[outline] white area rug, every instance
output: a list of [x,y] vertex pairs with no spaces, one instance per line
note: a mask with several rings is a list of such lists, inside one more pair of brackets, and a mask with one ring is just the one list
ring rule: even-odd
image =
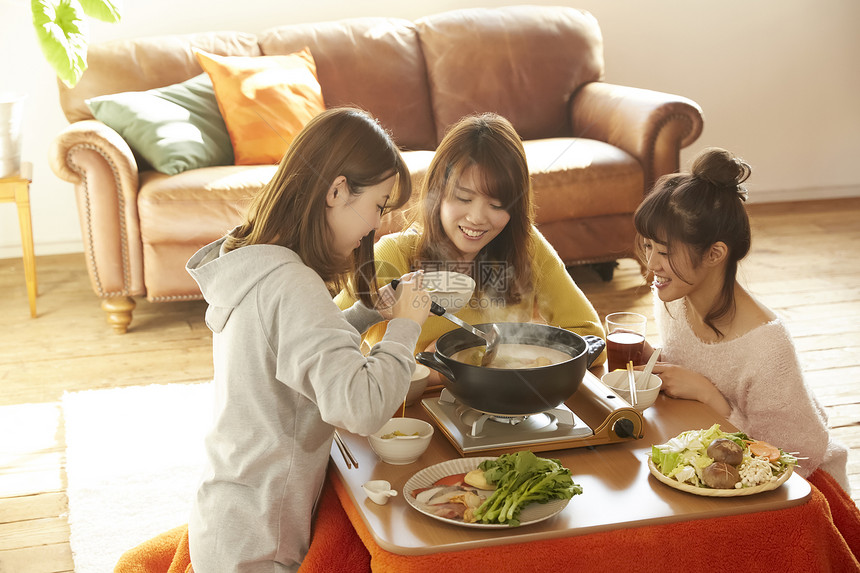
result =
[[112,571],[122,553],[163,532],[187,522],[203,459],[203,438],[211,420],[211,383],[155,385],[66,393],[62,400],[66,431],[69,514],[72,550],[77,573],[106,573]]

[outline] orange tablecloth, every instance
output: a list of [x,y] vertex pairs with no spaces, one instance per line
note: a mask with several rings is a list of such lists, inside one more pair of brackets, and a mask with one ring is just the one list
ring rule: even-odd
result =
[[[401,573],[435,571],[466,571],[477,573],[584,571],[595,572],[684,570],[699,571],[711,568],[719,561],[719,571],[835,572],[860,572],[860,512],[850,498],[827,473],[817,470],[809,480],[813,486],[811,500],[805,504],[787,509],[655,526],[622,529],[601,533],[465,551],[413,556],[398,555],[381,549],[373,540],[339,479],[330,477],[320,502],[312,544],[300,571],[304,573],[329,573],[333,570]],[[187,527],[181,525],[127,552],[116,566],[115,573],[191,573],[188,552]],[[721,544],[716,558],[713,546]]]

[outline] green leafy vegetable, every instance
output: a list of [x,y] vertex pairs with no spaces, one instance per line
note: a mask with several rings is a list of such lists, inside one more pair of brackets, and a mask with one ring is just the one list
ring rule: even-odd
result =
[[652,461],[666,476],[679,465],[682,460],[682,456],[680,452],[672,452],[661,450],[658,446],[654,445],[652,448]]
[[521,509],[532,502],[545,503],[554,499],[569,499],[582,492],[582,487],[574,483],[568,469],[562,466],[559,460],[542,458],[529,451],[522,451],[511,454],[505,454],[494,460],[486,460],[479,465],[479,469],[483,470],[485,478],[488,482],[496,485],[497,489],[474,513],[476,521],[484,523],[498,523],[519,526],[519,516]]

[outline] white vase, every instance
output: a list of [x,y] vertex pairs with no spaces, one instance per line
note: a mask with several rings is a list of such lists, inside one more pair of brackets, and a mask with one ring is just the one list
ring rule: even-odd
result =
[[22,132],[22,124],[25,95],[14,93],[0,93],[0,178],[15,175],[20,172],[21,160]]

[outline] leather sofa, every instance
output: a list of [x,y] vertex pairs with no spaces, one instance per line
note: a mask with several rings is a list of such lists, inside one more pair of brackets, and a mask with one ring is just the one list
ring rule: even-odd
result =
[[[275,165],[233,165],[197,168],[174,175],[160,173],[139,162],[129,145],[117,132],[95,119],[84,101],[98,95],[147,90],[184,81],[203,72],[192,50],[196,48],[228,57],[288,54],[310,47],[326,106],[358,105],[376,116],[403,149],[415,182],[419,182],[445,129],[466,114],[490,110],[509,118],[523,139],[533,178],[538,226],[567,264],[610,263],[632,254],[634,233],[631,215],[657,177],[678,169],[680,150],[697,139],[704,124],[699,105],[681,96],[604,83],[603,41],[597,21],[587,12],[565,7],[517,6],[501,8],[456,10],[418,19],[363,18],[275,27],[256,35],[242,32],[216,32],[120,40],[90,46],[89,67],[74,89],[59,83],[61,106],[70,124],[53,140],[51,166],[59,177],[74,184],[87,264],[93,288],[115,331],[126,332],[137,296],[153,301],[176,301],[202,298],[196,284],[184,271],[185,262],[199,247],[223,235],[238,222],[245,202],[274,174]],[[397,229],[402,219],[396,213],[377,234]]]

